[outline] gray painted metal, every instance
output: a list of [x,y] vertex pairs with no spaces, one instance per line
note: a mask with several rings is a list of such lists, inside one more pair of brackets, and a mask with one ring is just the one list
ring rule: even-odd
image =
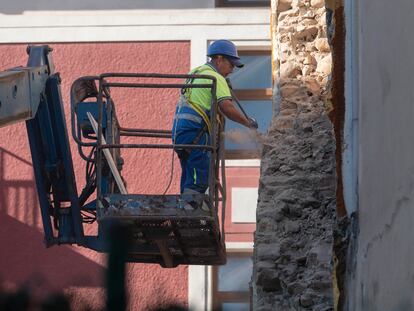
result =
[[29,120],[34,117],[37,111],[40,100],[43,95],[47,79],[49,75],[47,65],[37,67],[19,67],[0,72],[0,127],[21,121]]

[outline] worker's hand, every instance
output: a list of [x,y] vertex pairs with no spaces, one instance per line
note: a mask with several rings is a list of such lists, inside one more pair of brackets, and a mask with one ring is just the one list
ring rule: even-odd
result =
[[256,120],[256,119],[249,117],[248,119],[249,123],[248,127],[254,129],[258,129],[258,124]]
[[226,78],[226,83],[227,81],[228,86],[232,91],[233,88],[231,82],[229,78]]

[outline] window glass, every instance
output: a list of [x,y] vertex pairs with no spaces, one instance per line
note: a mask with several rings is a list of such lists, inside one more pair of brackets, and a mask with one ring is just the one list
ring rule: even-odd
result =
[[[218,272],[218,291],[244,292],[249,291],[249,283],[251,279],[252,271],[252,261],[250,257],[230,257],[229,255],[226,265],[219,267]],[[232,309],[225,309],[228,310],[234,310]]]
[[250,307],[248,303],[222,303],[222,307],[221,310],[226,311],[249,311],[250,309]]
[[[225,149],[228,150],[243,150],[241,149],[253,150],[257,149],[257,143],[251,135],[249,130],[243,126],[226,118],[225,133]],[[239,102],[248,115],[256,119],[259,125],[258,131],[265,134],[272,120],[272,104],[271,100],[243,100]]]
[[235,71],[229,76],[232,83],[233,89],[255,89],[272,88],[271,62],[271,58],[270,54],[268,55],[241,55],[240,57],[243,63],[244,63],[244,67],[235,69]]
[[[272,119],[272,76],[271,55],[270,51],[260,50],[242,50],[239,54],[245,65],[243,68],[235,70],[230,77],[234,91],[246,113],[258,121],[260,133],[266,133]],[[225,135],[225,142],[226,156],[229,158],[248,158],[257,157],[260,145],[258,143],[254,133],[243,126],[230,120],[226,120]]]

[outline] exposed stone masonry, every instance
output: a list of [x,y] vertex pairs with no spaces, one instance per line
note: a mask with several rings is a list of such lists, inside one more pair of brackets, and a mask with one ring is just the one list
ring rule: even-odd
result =
[[332,124],[327,115],[331,108],[329,101],[329,82],[332,60],[326,32],[326,15],[325,2],[321,0],[272,0],[272,20],[276,116],[269,131],[263,150],[255,239],[253,285],[253,310],[334,310],[333,255],[333,231],[336,205],[335,142]]

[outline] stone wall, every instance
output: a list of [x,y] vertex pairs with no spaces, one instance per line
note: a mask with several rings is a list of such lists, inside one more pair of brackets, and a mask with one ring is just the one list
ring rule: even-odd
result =
[[333,274],[333,233],[336,203],[335,142],[332,124],[328,115],[332,108],[330,104],[330,79],[332,60],[327,34],[325,0],[272,0],[272,31],[274,71],[275,116],[265,142],[263,150],[257,214],[257,229],[255,234],[254,269],[252,280],[254,310],[332,310],[335,304]]

